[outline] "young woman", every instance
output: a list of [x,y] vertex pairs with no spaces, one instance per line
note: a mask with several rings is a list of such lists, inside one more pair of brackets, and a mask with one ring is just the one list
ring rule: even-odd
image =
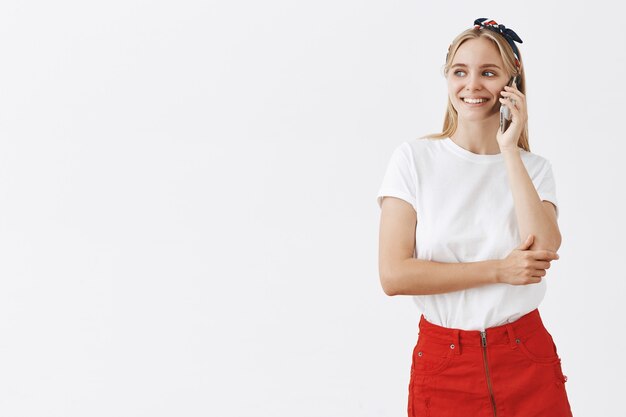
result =
[[[572,417],[559,355],[554,340],[543,324],[538,307],[546,292],[546,271],[558,257],[556,253],[561,244],[555,184],[550,161],[529,151],[524,71],[520,53],[514,42],[522,42],[515,32],[484,17],[475,21],[474,26],[458,35],[449,47],[444,68],[449,98],[442,132],[403,142],[393,153],[377,197],[381,210],[379,253],[379,270],[382,287],[387,295],[411,295],[422,313],[419,321],[418,338],[413,353],[409,387],[408,416]],[[509,108],[512,118],[504,131],[500,126],[500,106]],[[509,87],[514,76],[519,80]]]

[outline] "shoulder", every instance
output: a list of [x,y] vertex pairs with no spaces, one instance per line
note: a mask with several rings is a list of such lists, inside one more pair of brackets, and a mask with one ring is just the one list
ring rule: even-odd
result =
[[422,156],[433,155],[433,152],[439,150],[444,144],[443,139],[427,138],[415,138],[406,140],[399,145],[396,149],[397,152],[402,152],[416,160]]
[[441,145],[444,141],[444,139],[426,137],[414,138],[405,141],[402,143],[412,148],[425,148],[437,146]]
[[529,171],[538,172],[542,172],[551,168],[552,165],[549,159],[541,155],[521,149],[520,154],[524,163]]
[[396,145],[391,154],[391,159],[394,164],[408,165],[413,169],[416,167],[426,167],[436,163],[444,152],[442,152],[445,145],[443,139],[419,138],[414,138],[403,141]]

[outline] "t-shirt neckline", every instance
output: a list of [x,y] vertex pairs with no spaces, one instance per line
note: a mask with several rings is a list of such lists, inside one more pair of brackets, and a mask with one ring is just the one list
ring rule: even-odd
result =
[[471,161],[481,163],[494,163],[498,162],[503,161],[504,157],[502,153],[494,154],[477,154],[470,151],[462,147],[454,142],[451,138],[448,137],[442,140],[447,149],[459,156]]

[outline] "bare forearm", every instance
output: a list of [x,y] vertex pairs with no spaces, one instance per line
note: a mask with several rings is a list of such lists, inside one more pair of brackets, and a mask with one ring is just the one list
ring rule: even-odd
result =
[[500,260],[491,260],[463,263],[447,263],[411,258],[398,263],[392,274],[383,281],[384,291],[389,295],[419,295],[445,293],[497,282],[497,266]]
[[530,234],[534,235],[534,243],[529,249],[535,250],[540,249],[545,249],[556,251],[560,245],[561,238],[558,226],[547,214],[540,198],[521,158],[519,148],[514,149],[508,149],[503,151],[506,167],[515,208],[520,237],[523,242]]

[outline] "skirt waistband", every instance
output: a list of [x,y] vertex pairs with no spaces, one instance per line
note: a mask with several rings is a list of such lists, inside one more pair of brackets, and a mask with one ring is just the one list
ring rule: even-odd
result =
[[513,322],[493,327],[487,328],[484,332],[479,330],[467,330],[452,328],[448,328],[437,325],[426,320],[422,313],[419,323],[419,334],[424,336],[436,343],[447,344],[452,344],[458,346],[482,346],[498,344],[507,344],[515,347],[517,337],[523,337],[539,329],[545,328],[538,309],[534,309]]

